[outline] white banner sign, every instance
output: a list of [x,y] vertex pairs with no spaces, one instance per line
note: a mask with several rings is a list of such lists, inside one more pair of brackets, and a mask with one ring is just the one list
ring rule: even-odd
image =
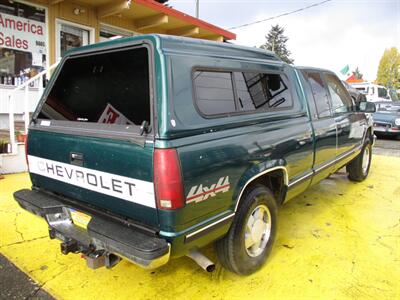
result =
[[0,47],[9,48],[24,51],[46,54],[46,28],[45,23],[32,20],[7,14],[0,13]]
[[43,176],[82,188],[125,200],[152,208],[155,208],[154,184],[150,182],[114,174],[77,166],[34,156],[28,155],[29,168],[29,172]]

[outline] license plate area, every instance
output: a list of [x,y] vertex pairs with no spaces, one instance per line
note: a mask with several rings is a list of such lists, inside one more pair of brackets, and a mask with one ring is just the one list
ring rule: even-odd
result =
[[384,132],[388,131],[389,128],[388,127],[378,126],[374,126],[374,131]]

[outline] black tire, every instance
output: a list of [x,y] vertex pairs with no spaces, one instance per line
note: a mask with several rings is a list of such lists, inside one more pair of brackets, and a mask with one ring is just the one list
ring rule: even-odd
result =
[[[247,190],[242,197],[240,204],[233,222],[229,231],[226,236],[216,242],[215,245],[217,256],[221,264],[227,269],[240,275],[247,275],[253,273],[262,267],[266,261],[272,249],[276,234],[277,228],[277,205],[272,193],[269,189],[262,185],[255,185]],[[257,220],[253,217],[252,212],[256,214],[259,209],[261,214],[265,212],[263,220],[269,218],[270,227],[267,227],[269,232],[269,237],[265,240],[266,234],[263,234],[261,240],[261,247],[257,248],[260,252],[259,254],[250,252],[253,248],[246,249],[245,242],[245,236],[250,231],[246,231],[246,227],[251,215],[253,220]],[[249,253],[256,255],[252,257]],[[264,209],[268,209],[269,213]],[[257,223],[255,221],[253,225]]]
[[[346,170],[348,173],[348,177],[351,181],[360,182],[362,181],[368,176],[371,163],[372,155],[372,145],[370,139],[368,139],[363,146],[359,155],[346,165]],[[363,166],[364,161],[367,157],[367,163],[366,168],[364,164]],[[369,151],[369,155],[365,156],[366,151]]]

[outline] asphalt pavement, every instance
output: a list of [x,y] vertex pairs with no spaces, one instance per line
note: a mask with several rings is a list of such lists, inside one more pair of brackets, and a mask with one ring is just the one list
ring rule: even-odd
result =
[[28,276],[20,270],[5,257],[0,253],[0,299],[33,299],[39,299],[48,300],[55,299],[46,292],[36,283]]
[[400,139],[395,137],[378,136],[373,151],[374,154],[400,157]]

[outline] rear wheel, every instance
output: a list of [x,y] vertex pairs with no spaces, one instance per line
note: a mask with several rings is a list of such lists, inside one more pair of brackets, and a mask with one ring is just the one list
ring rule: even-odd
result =
[[218,258],[222,265],[231,271],[241,275],[245,275],[250,274],[260,269],[265,262],[272,248],[276,233],[277,221],[277,207],[276,202],[270,190],[262,185],[256,185],[247,191],[241,200],[240,206],[230,229],[226,236],[220,240],[216,242],[216,250]]
[[368,140],[364,145],[359,155],[355,158],[349,163],[347,164],[346,169],[348,173],[348,178],[352,181],[356,181],[358,182],[362,181],[368,176],[371,163],[372,155],[372,145],[369,139]]

